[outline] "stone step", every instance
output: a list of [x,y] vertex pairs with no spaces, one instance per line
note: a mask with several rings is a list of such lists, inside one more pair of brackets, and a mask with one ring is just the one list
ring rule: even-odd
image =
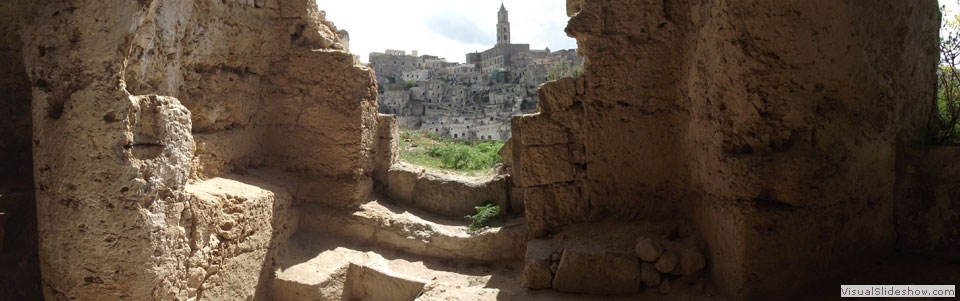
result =
[[500,206],[503,214],[518,215],[523,211],[522,201],[511,199],[508,192],[509,179],[505,176],[472,177],[450,174],[400,162],[390,167],[386,176],[387,183],[383,192],[396,202],[403,205],[417,208],[437,215],[457,218],[477,212],[475,207],[491,203]]
[[454,259],[487,262],[504,260],[519,259],[524,256],[527,230],[522,218],[508,219],[481,231],[473,232],[468,229],[469,220],[462,218],[457,219],[438,216],[414,209],[408,209],[382,200],[372,200],[361,205],[359,210],[348,211],[311,204],[301,205],[300,231],[322,235],[332,235],[401,251],[406,253],[444,259]]
[[486,265],[467,264],[401,253],[394,250],[351,241],[340,237],[301,232],[292,236],[285,249],[274,259],[274,275],[269,285],[270,300],[412,300],[419,297],[423,300],[443,299],[447,296],[471,296],[471,300],[491,300],[523,290],[519,285],[519,260]]

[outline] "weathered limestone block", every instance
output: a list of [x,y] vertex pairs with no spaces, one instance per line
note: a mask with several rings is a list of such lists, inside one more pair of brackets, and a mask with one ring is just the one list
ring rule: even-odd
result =
[[427,173],[418,178],[414,194],[414,202],[418,208],[424,209],[430,212],[449,217],[461,217],[476,213],[475,207],[490,203],[498,205],[504,210],[508,209],[507,198],[507,179],[502,176],[497,176],[490,179],[462,179],[447,175],[438,175]]
[[567,131],[562,127],[544,116],[537,114],[532,114],[513,117],[519,119],[520,130],[528,134],[522,137],[521,143],[525,146],[543,145],[564,144],[568,143]]
[[580,202],[581,194],[579,187],[568,185],[559,185],[555,186],[542,186],[523,188],[525,213],[529,224],[531,237],[539,237],[555,226],[586,221],[589,216],[589,209],[586,204]]
[[670,273],[674,271],[679,262],[679,258],[678,251],[668,249],[663,253],[657,261],[655,266],[657,270],[663,273]]
[[346,277],[345,289],[343,300],[413,300],[417,298],[423,290],[427,282],[426,280],[416,278],[412,276],[399,274],[388,269],[350,263]]
[[678,259],[678,263],[672,273],[677,275],[688,276],[700,271],[704,268],[706,263],[703,254],[692,248],[684,248],[677,251]]
[[642,284],[640,263],[634,254],[617,254],[603,250],[589,251],[565,249],[561,258],[560,263],[552,284],[553,289],[564,292],[612,295],[630,295],[638,292]]
[[187,285],[188,297],[205,296],[228,299],[251,299],[257,295],[261,278],[270,274],[270,257],[297,229],[297,219],[290,211],[292,199],[289,193],[278,187],[253,178],[245,177],[229,178],[216,178],[188,185],[185,190],[188,195],[188,207],[184,209],[182,224],[193,225],[185,229],[184,239],[197,250],[189,254],[186,265],[189,276]]
[[490,203],[498,205],[504,210],[510,208],[508,192],[509,179],[504,176],[496,176],[488,179],[464,178],[447,174],[437,174],[429,172],[422,168],[403,163],[394,165],[389,169],[387,195],[398,202],[414,206],[432,213],[444,216],[457,218],[476,213],[475,207]]
[[[368,176],[372,169],[372,159],[368,170],[363,170],[374,147],[377,115],[375,110],[376,94],[371,70],[354,67],[354,57],[348,53],[335,51],[298,51],[291,54],[288,61],[276,67],[267,82],[273,86],[266,96],[275,103],[259,116],[265,126],[266,164],[286,170],[303,172],[320,176],[339,177],[355,177]],[[328,70],[319,74],[314,70]]]
[[661,282],[661,275],[653,263],[642,263],[641,272],[641,278],[644,284],[649,287],[656,287],[660,286]]
[[549,116],[555,113],[561,112],[570,109],[576,101],[578,97],[577,90],[577,81],[583,81],[582,77],[575,78],[566,77],[546,85],[541,86],[538,92],[539,105],[542,113]]
[[[41,268],[45,281],[44,293],[46,297],[95,298],[129,296],[133,298],[173,298],[184,288],[177,275],[178,260],[189,249],[177,227],[167,227],[168,223],[177,224],[184,209],[182,190],[188,179],[193,156],[194,142],[190,133],[190,114],[175,98],[152,95],[136,96],[119,95],[89,89],[73,96],[71,104],[54,123],[47,114],[36,116],[39,143],[35,157],[38,163],[38,224],[40,235]],[[86,267],[78,270],[63,267]],[[43,99],[50,96],[40,94],[38,98]],[[112,94],[117,98],[105,97]]]
[[523,275],[524,286],[531,289],[544,289],[551,288],[553,279],[553,273],[550,268],[553,263],[552,255],[555,253],[555,248],[554,243],[546,240],[531,240],[527,242],[526,254]]
[[521,150],[521,154],[520,167],[523,187],[539,186],[553,183],[570,182],[574,180],[575,176],[575,170],[572,161],[571,153],[567,145],[552,145],[548,146],[538,146],[526,147]]
[[[252,299],[269,270],[271,254],[286,234],[283,229],[295,229],[296,220],[283,215],[292,197],[252,179],[239,180],[230,173],[244,173],[251,167],[268,169],[279,176],[269,178],[296,188],[298,198],[320,195],[339,198],[329,203],[353,205],[369,193],[376,129],[375,88],[370,70],[360,66],[349,53],[320,48],[337,46],[336,30],[310,0],[284,0],[286,20],[276,11],[258,10],[253,7],[280,8],[280,1],[83,1],[64,2],[50,1],[21,7],[22,57],[32,88],[33,136],[41,268],[46,299]],[[200,181],[215,176],[227,177],[241,184],[223,184],[220,180]],[[192,131],[202,132],[201,147],[195,149]]]
[[374,170],[372,176],[376,184],[383,188],[389,185],[388,177],[390,168],[398,162],[399,148],[399,127],[395,115],[389,115],[379,114],[378,119],[377,146],[375,153],[375,161]]
[[191,178],[205,179],[233,173],[241,173],[248,168],[263,167],[262,155],[259,151],[262,147],[261,137],[258,131],[246,129],[227,130],[213,133],[200,133],[194,134],[196,146]]
[[645,262],[656,262],[659,257],[660,257],[664,250],[660,243],[649,237],[642,237],[637,240],[635,248],[635,252],[639,258]]
[[422,168],[416,168],[416,167],[404,164],[398,164],[390,167],[388,174],[388,189],[387,194],[394,200],[401,203],[410,204],[414,204],[415,198],[416,187],[418,180],[422,173]]

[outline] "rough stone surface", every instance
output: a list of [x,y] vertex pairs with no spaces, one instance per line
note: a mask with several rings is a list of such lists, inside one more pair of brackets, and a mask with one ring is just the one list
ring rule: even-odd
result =
[[950,260],[960,259],[960,218],[960,166],[955,158],[960,157],[960,147],[935,147],[933,148],[913,148],[905,150],[898,168],[897,195],[895,207],[895,218],[897,222],[897,247],[906,250],[928,254]]
[[677,275],[688,276],[693,274],[703,269],[706,263],[703,255],[696,250],[688,248],[677,250],[678,262],[672,273]]
[[461,217],[477,213],[475,207],[490,203],[498,205],[504,210],[509,207],[507,203],[507,192],[506,179],[500,175],[489,179],[461,179],[427,173],[417,181],[415,202],[419,208],[448,217]]
[[391,166],[388,172],[387,195],[397,202],[408,204],[438,215],[449,217],[461,217],[477,213],[475,207],[490,203],[498,205],[505,211],[511,207],[508,201],[508,179],[504,176],[499,176],[478,178],[462,177],[446,174],[441,174],[403,163]]
[[[639,288],[643,279],[634,241],[607,241],[602,234],[623,226],[596,222],[679,220],[707,242],[702,246],[667,249],[678,257],[671,273],[705,275],[726,299],[763,299],[802,292],[819,282],[874,262],[897,248],[954,260],[958,251],[955,178],[953,149],[910,149],[923,141],[935,90],[938,13],[936,1],[704,1],[569,0],[567,33],[578,40],[580,53],[588,58],[583,76],[548,83],[540,89],[540,113],[514,119],[513,138],[504,152],[512,177],[502,179],[504,200],[521,200],[533,239],[555,234],[564,251],[550,286],[565,291],[628,294]],[[380,123],[374,75],[347,52],[347,35],[328,21],[312,0],[144,1],[19,1],[0,3],[0,121],[0,211],[6,213],[0,290],[17,299],[38,299],[37,294],[19,289],[42,283],[45,299],[264,299],[261,287],[274,253],[297,226],[326,227],[403,250],[416,250],[437,257],[494,260],[522,257],[524,231],[473,236],[398,213],[371,212],[361,205],[373,188],[373,176],[392,186]],[[323,208],[322,220],[299,221],[289,216],[291,203]],[[661,281],[660,290],[676,294],[683,286],[684,277]],[[462,214],[434,194],[425,205]],[[574,244],[562,236],[573,228],[589,239]],[[417,204],[416,190],[390,186]],[[43,281],[33,280],[38,265]],[[582,252],[570,245],[595,247]]]
[[[355,206],[370,193],[377,122],[374,78],[369,69],[359,66],[314,2],[305,0],[265,1],[84,1],[45,1],[9,9],[9,1],[2,5],[18,16],[20,42],[5,43],[10,36],[4,35],[0,58],[9,59],[17,51],[22,59],[1,65],[24,69],[28,90],[2,81],[3,91],[19,97],[32,92],[31,115],[33,130],[32,140],[43,291],[46,299],[259,299],[261,278],[269,272],[271,254],[297,222],[285,214],[293,198],[343,207]],[[254,169],[275,170],[274,183],[294,176],[305,189],[287,193],[286,186],[271,185],[255,178],[236,176]],[[338,189],[325,189],[326,198],[304,197],[329,184],[337,183]],[[4,105],[4,110],[20,110],[26,102],[14,107]],[[302,181],[316,181],[321,185],[302,185]],[[7,131],[6,119],[0,129]],[[18,131],[19,138],[30,134]]]
[[634,254],[613,254],[600,251],[588,251],[565,249],[561,258],[560,263],[552,284],[554,289],[563,292],[601,294],[608,295],[627,295],[637,293],[641,286],[641,276],[640,263]]
[[0,134],[0,211],[6,214],[6,226],[0,226],[0,232],[7,232],[0,236],[0,273],[0,292],[4,292],[9,299],[34,300],[42,298],[37,250],[37,218],[34,195],[32,145],[31,83],[25,69],[22,49],[23,41],[20,34],[21,23],[19,16],[21,1],[3,1],[0,5],[0,96]]
[[[513,163],[521,167],[515,182],[526,188],[524,202],[532,236],[541,237],[567,225],[607,218],[630,220],[682,215],[706,240],[710,274],[724,296],[735,299],[771,297],[774,292],[799,292],[815,283],[862,266],[893,251],[895,232],[893,214],[897,144],[917,144],[925,136],[931,102],[915,101],[934,95],[938,11],[935,1],[884,1],[868,4],[852,1],[757,1],[723,2],[618,0],[598,2],[568,1],[572,17],[565,32],[578,40],[580,53],[588,58],[583,76],[544,84],[540,90],[540,111],[535,119],[545,118],[568,131],[568,155],[558,151],[543,157],[543,146],[523,146],[526,137],[546,137],[547,127],[517,126],[524,117],[514,118]],[[531,198],[530,187],[561,180],[582,192],[571,198]],[[557,158],[568,160],[573,169],[554,172],[547,179],[528,166],[566,168]],[[577,154],[576,145],[583,145],[583,154]]]
[[671,250],[666,250],[660,257],[656,262],[655,266],[657,270],[663,273],[670,273],[674,271],[679,262],[679,256],[677,251]]
[[[531,187],[523,189],[525,204],[525,215],[530,226],[531,234],[534,237],[539,237],[545,234],[546,229],[552,228],[570,221],[578,221],[569,219],[570,215],[580,215],[581,211],[588,210],[588,205],[578,201],[581,197],[579,188],[571,185],[557,185],[555,186],[545,186]],[[586,217],[582,217],[579,221],[586,221]]]
[[672,285],[670,280],[668,279],[664,279],[661,283],[658,288],[658,291],[662,294],[669,294],[672,290]]
[[555,183],[570,182],[574,180],[574,167],[572,163],[571,153],[566,145],[553,145],[549,146],[536,146],[524,149],[524,153],[519,165],[523,176],[521,180],[523,187],[540,186]]
[[388,191],[390,168],[398,162],[399,151],[399,128],[396,116],[380,114],[378,120],[377,144],[375,158],[375,164],[372,177],[376,186],[379,191]]
[[635,252],[638,257],[642,260],[646,262],[656,262],[663,252],[663,248],[660,244],[649,237],[642,237],[637,240],[635,248]]
[[345,293],[343,299],[348,300],[413,300],[418,297],[423,290],[427,281],[409,276],[396,273],[386,269],[382,269],[372,266],[366,266],[350,263],[347,273],[345,287]]
[[661,283],[661,274],[652,263],[642,263],[641,272],[641,278],[644,284],[649,287],[658,287]]
[[426,256],[435,258],[486,262],[519,259],[524,258],[527,233],[526,226],[517,221],[507,221],[502,225],[495,224],[480,232],[472,232],[467,229],[465,219],[459,217],[455,220],[432,217],[421,210],[400,207],[384,202],[372,201],[361,205],[361,209],[355,211],[333,210],[329,208],[317,206],[305,206],[300,209],[302,216],[299,227],[300,231],[326,236],[331,235],[356,241],[373,242],[380,246],[407,253]]
[[413,166],[403,165],[398,164],[390,167],[388,174],[387,194],[393,199],[403,203],[414,203],[416,192],[416,184],[422,173],[424,172],[422,168],[417,168]]
[[530,135],[522,137],[521,143],[526,146],[537,145],[542,145],[565,144],[569,142],[567,131],[563,127],[540,115],[523,115],[519,119],[520,130],[539,133],[543,133],[543,135]]
[[553,273],[550,266],[553,264],[553,255],[556,254],[554,245],[550,242],[546,240],[532,240],[527,242],[524,270],[523,271],[524,286],[533,289],[544,289],[551,288],[553,279]]

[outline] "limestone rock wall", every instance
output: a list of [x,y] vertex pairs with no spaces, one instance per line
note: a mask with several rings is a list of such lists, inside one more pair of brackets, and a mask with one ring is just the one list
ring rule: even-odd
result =
[[697,150],[694,172],[704,192],[696,213],[715,258],[713,276],[727,294],[764,297],[779,291],[801,292],[813,282],[834,277],[852,267],[865,265],[891,252],[895,238],[893,214],[897,144],[919,143],[926,131],[936,66],[938,13],[934,1],[905,2],[887,1],[867,4],[854,1],[794,2],[742,2],[701,8],[705,15],[718,15],[726,18],[710,18],[697,39],[700,50],[690,59],[698,64],[691,70],[688,94],[694,99],[691,149]]
[[187,1],[168,0],[108,1],[75,0],[71,1],[33,1],[19,8],[23,63],[32,89],[33,148],[44,294],[47,299],[247,299],[267,297],[258,288],[269,271],[272,255],[297,225],[292,205],[301,202],[320,202],[331,206],[352,207],[370,191],[376,121],[375,83],[372,74],[345,51],[335,28],[311,0]]
[[898,163],[898,175],[896,189],[895,215],[897,235],[896,245],[900,250],[952,260],[960,259],[960,201],[960,190],[957,186],[960,181],[960,166],[955,158],[960,157],[960,148],[954,146],[948,147],[940,146],[938,147],[912,147],[904,150]]
[[854,1],[739,1],[729,2],[612,0],[599,2],[571,1],[567,6],[581,11],[572,17],[566,31],[578,40],[581,54],[587,57],[584,76],[545,84],[540,91],[540,113],[514,119],[511,163],[514,171],[514,188],[521,190],[533,236],[556,232],[565,225],[604,219],[677,218],[695,224],[708,244],[708,263],[713,280],[725,295],[737,298],[763,297],[772,292],[799,291],[818,279],[829,278],[892,251],[895,236],[893,216],[897,144],[919,143],[926,133],[937,59],[938,10],[935,1],[884,1],[867,4]]
[[15,1],[6,1],[0,4],[0,96],[0,144],[0,268],[0,290],[13,299],[36,299],[40,297],[39,280],[39,266],[37,262],[37,232],[35,202],[33,184],[33,170],[31,144],[30,83],[23,62],[19,29],[20,25],[15,13],[19,11],[19,3]]

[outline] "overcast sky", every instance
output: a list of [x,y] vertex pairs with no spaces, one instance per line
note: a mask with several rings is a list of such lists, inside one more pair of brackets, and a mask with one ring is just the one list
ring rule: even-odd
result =
[[[406,50],[408,54],[413,50],[418,50],[420,55],[427,54],[446,58],[452,62],[464,62],[465,53],[490,49],[496,42],[496,22],[501,0],[408,0],[404,1],[364,0],[317,0],[318,7],[327,12],[327,18],[339,28],[349,31],[351,52],[360,56],[361,61],[366,62],[370,52],[382,52],[386,49]],[[565,0],[504,0],[503,3],[508,11],[511,25],[511,43],[530,44],[531,49],[543,49],[548,47],[552,50],[576,48],[576,41],[566,36],[563,31],[569,19],[566,15]]]

